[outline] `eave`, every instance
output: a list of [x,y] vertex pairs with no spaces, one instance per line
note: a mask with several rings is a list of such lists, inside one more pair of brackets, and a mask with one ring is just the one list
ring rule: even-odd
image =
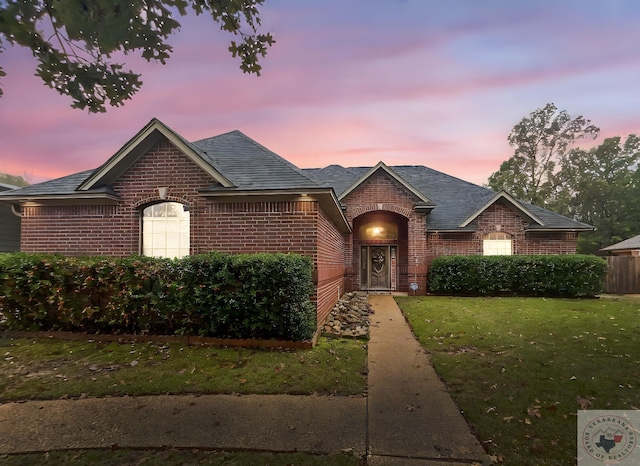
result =
[[227,189],[223,188],[209,190],[200,190],[199,195],[205,198],[222,202],[296,201],[303,202],[317,201],[322,206],[329,216],[339,228],[341,232],[346,234],[351,233],[352,229],[332,188],[284,189],[268,189],[244,190],[232,188]]
[[103,193],[75,193],[71,194],[44,195],[12,196],[1,196],[0,203],[4,203],[19,204],[25,206],[65,205],[114,205],[119,203],[121,199],[118,195]]

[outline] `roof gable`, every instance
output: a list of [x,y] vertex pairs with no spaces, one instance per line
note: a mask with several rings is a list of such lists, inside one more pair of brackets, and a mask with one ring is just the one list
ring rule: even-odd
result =
[[158,141],[163,137],[167,139],[214,179],[218,183],[225,187],[234,187],[232,183],[204,158],[202,152],[196,147],[160,121],[154,118],[107,161],[82,182],[78,187],[77,191],[87,191],[100,185],[109,185],[129,168]]
[[[478,215],[494,202],[508,203],[504,197],[489,189],[421,165],[387,167],[434,204],[426,218],[426,227],[428,231],[450,232],[466,232],[475,231],[475,225],[467,223],[465,227],[460,227],[470,218]],[[527,212],[526,218],[531,220],[528,230],[543,231],[591,231],[593,227],[539,207],[519,201],[509,196],[513,201],[511,207],[521,212]],[[355,167],[347,168],[337,165],[332,165],[321,169],[304,169],[305,173],[320,185],[333,188],[340,199],[346,197],[345,193],[372,171],[372,167]]]
[[505,191],[500,191],[460,224],[459,227],[463,228],[467,226],[491,206],[501,201],[505,203],[510,208],[525,218],[531,223],[534,223],[542,227],[546,226],[545,222],[510,195]]
[[425,205],[432,206],[435,204],[423,194],[405,180],[393,170],[381,161],[377,165],[371,168],[368,172],[363,175],[341,194],[340,194],[339,199],[341,200],[345,198],[360,187],[363,183],[380,170],[385,172],[400,184],[409,192],[416,196]]

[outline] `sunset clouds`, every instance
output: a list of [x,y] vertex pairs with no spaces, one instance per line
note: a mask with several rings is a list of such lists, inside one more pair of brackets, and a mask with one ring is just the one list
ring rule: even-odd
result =
[[493,1],[457,0],[449,2],[418,0],[267,0],[262,15],[263,28],[273,33],[277,42],[264,60],[262,77],[244,75],[226,50],[229,38],[206,17],[183,17],[181,31],[170,40],[175,52],[165,67],[127,56],[127,67],[142,73],[143,89],[122,108],[112,108],[103,116],[70,109],[70,101],[44,86],[33,74],[35,65],[27,50],[8,48],[0,57],[8,76],[1,81],[5,95],[0,101],[0,172],[26,174],[32,183],[99,166],[154,116],[191,141],[237,129],[301,167],[373,165],[381,160],[390,165],[424,165],[476,183],[483,183],[513,151],[506,142],[510,129],[525,115],[551,101],[574,116],[581,114],[603,129],[600,138],[640,132],[640,6],[634,1]]

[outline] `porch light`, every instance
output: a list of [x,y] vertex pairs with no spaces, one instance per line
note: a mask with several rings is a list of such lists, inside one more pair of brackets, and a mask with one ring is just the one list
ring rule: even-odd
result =
[[373,227],[372,230],[372,234],[375,236],[380,236],[384,230],[382,227]]

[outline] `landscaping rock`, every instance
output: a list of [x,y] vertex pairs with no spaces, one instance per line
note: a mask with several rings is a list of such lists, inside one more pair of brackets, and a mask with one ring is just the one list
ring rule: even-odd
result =
[[369,315],[373,313],[369,305],[368,297],[365,293],[357,292],[351,292],[344,295],[334,307],[323,327],[324,333],[332,335],[351,337],[368,337],[369,331]]

